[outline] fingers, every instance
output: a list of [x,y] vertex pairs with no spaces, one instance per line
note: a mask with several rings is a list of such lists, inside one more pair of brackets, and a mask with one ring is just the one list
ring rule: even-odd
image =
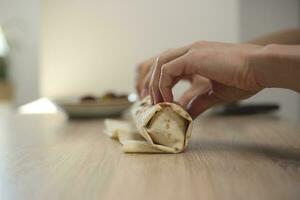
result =
[[150,93],[154,104],[161,102],[164,100],[161,94],[160,88],[159,87],[159,83],[162,67],[164,64],[169,62],[183,55],[188,51],[188,47],[183,47],[181,48],[169,50],[159,56],[156,61],[152,74],[150,83],[149,88]]
[[199,115],[214,105],[222,103],[223,101],[214,95],[215,94],[210,91],[212,90],[207,90],[206,92],[198,96],[194,97],[190,103],[187,108],[188,113],[190,114],[193,119],[194,119]]
[[[135,88],[138,95],[141,99],[142,93],[142,92],[144,81],[151,68],[151,67],[155,60],[155,57],[153,57],[137,65],[136,70],[136,75]],[[150,77],[149,78],[150,80]]]
[[146,76],[146,78],[144,79],[141,93],[140,98],[142,99],[149,94],[149,85],[151,77],[151,73],[149,72]]
[[161,62],[163,62],[164,61],[162,57],[162,56],[157,58],[155,63],[152,67],[152,71],[149,86],[149,91],[152,103],[155,104],[162,101],[162,98],[157,86],[158,86],[158,82],[156,81],[157,77],[158,68],[160,68]]
[[188,104],[195,96],[199,95],[199,91],[193,87],[190,87],[189,89],[185,91],[178,101],[178,102],[182,107],[186,108]]
[[173,101],[173,97],[172,90],[173,86],[177,83],[177,81],[183,78],[184,77],[196,74],[196,70],[194,66],[190,65],[189,54],[186,54],[173,60],[163,65],[158,83],[159,90],[164,101],[169,102]]
[[178,101],[180,105],[181,105],[186,108],[186,107],[188,104],[194,97],[199,95],[206,91],[210,86],[210,81],[207,79],[198,75],[194,75],[192,76],[188,76],[190,77],[189,80],[191,83],[191,85],[189,89],[185,91]]

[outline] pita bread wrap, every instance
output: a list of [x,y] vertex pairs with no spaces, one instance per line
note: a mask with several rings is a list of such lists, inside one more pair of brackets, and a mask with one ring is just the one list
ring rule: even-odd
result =
[[184,151],[188,143],[192,130],[192,119],[188,113],[183,108],[176,104],[164,102],[155,105],[151,105],[150,97],[149,96],[142,100],[143,101],[136,102],[130,110],[131,116],[129,120],[106,120],[105,123],[106,128],[105,131],[110,137],[118,139],[121,144],[123,144],[123,151],[127,152],[144,153],[178,153]]

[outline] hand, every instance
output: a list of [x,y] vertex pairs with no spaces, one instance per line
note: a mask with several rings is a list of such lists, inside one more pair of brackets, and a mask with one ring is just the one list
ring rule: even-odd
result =
[[[156,57],[152,57],[152,58],[138,64],[136,68],[137,68],[136,73],[136,86],[135,84],[136,91],[140,99],[141,99],[148,95],[149,93],[149,89],[148,91],[150,80],[151,80],[152,72],[151,68],[154,69],[154,65],[157,58]],[[191,84],[189,89],[184,92],[184,93],[179,100],[178,103],[184,107],[186,107],[192,98],[200,94],[204,91],[208,89],[209,85],[209,80],[205,78],[198,75],[194,75],[183,78]]]
[[255,74],[248,64],[248,59],[251,54],[262,48],[262,46],[246,44],[234,44],[210,42],[196,42],[194,44],[167,51],[158,56],[154,63],[151,64],[151,69],[148,69],[148,76],[149,80],[145,79],[143,85],[143,90],[150,94],[153,103],[155,104],[163,101],[172,102],[173,100],[172,88],[179,80],[188,79],[196,75],[207,80],[207,90],[199,94],[194,93],[192,98],[186,98],[189,92],[187,90],[181,99],[185,98],[189,100],[187,107],[188,111],[194,118],[212,106],[221,103],[248,98],[258,92],[263,88],[256,82]]
[[207,79],[198,75],[192,75],[185,78],[190,84],[190,87],[185,91],[179,99],[178,102],[182,107],[186,108],[191,100],[196,96],[197,96],[208,90],[210,86],[210,81]]

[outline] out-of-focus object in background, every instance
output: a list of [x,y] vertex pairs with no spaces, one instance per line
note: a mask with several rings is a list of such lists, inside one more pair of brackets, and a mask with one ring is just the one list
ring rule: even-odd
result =
[[18,113],[21,114],[53,114],[59,112],[59,110],[56,106],[50,99],[46,98],[41,98],[34,101],[21,106],[18,109]]
[[10,83],[8,79],[8,65],[7,58],[9,50],[9,47],[3,30],[0,24],[0,113],[1,113],[9,107],[10,107],[10,102],[12,98],[12,88]]
[[80,98],[80,100],[82,103],[91,102],[105,102],[105,101],[109,102],[117,100],[118,101],[128,101],[128,95],[126,94],[117,94],[113,92],[108,92],[103,95],[99,97],[98,97],[91,95],[86,95]]
[[280,108],[279,104],[275,103],[267,103],[247,104],[243,104],[236,102],[232,102],[234,103],[230,103],[223,106],[217,107],[214,109],[214,113],[218,115],[246,115],[261,114],[265,114],[274,112],[279,110]]
[[90,95],[86,95],[81,97],[71,97],[59,99],[55,100],[55,103],[59,106],[72,118],[84,118],[105,117],[117,117],[121,115],[124,111],[130,107],[134,100],[132,94],[126,95],[128,94],[119,94],[111,92],[108,92],[101,96]]
[[2,27],[0,24],[0,57],[4,57],[8,55],[9,48],[8,45],[6,38],[4,34],[4,32]]

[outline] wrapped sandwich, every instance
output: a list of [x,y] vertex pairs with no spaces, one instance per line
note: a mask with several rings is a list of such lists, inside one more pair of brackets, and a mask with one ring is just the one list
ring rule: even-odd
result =
[[118,140],[123,146],[123,152],[142,153],[178,153],[184,151],[188,143],[192,130],[192,119],[188,113],[180,106],[174,103],[170,103],[164,102],[154,105],[151,104],[150,98],[149,96],[144,99],[134,104],[130,111],[130,118],[126,120],[111,120],[107,119],[105,122],[105,131],[109,136]]

